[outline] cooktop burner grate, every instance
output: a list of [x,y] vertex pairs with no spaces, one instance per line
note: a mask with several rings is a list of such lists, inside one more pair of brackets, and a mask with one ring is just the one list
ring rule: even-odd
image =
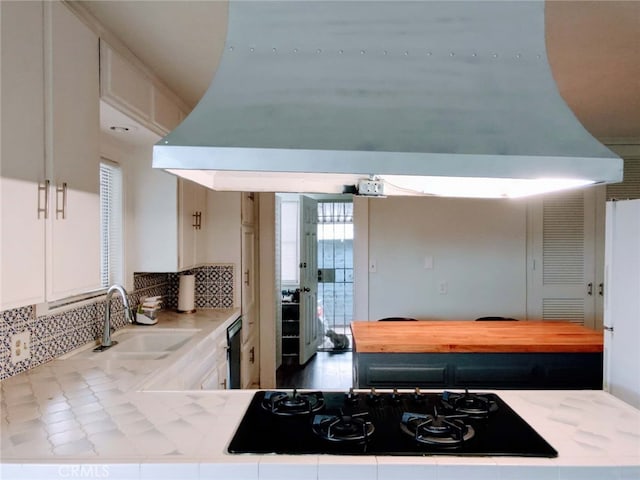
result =
[[441,400],[446,409],[455,414],[465,414],[474,418],[486,418],[498,409],[498,405],[495,401],[484,395],[474,393],[470,393],[466,389],[464,393],[455,393],[447,391],[443,391]]
[[420,444],[426,444],[447,447],[457,447],[474,437],[475,431],[472,426],[465,422],[466,418],[464,415],[440,415],[436,412],[433,414],[422,414],[407,412],[402,416],[401,428],[405,433],[412,437]]
[[272,414],[285,416],[308,415],[319,411],[324,408],[324,398],[322,392],[315,392],[299,393],[295,388],[291,394],[280,391],[269,391],[265,393],[262,403],[264,409]]
[[[390,455],[435,455],[556,457],[557,453],[535,430],[495,394],[485,393],[421,392],[417,389],[409,393],[373,391],[327,392],[259,391],[255,394],[228,447],[229,453],[280,454]],[[451,403],[461,403],[466,412],[452,410]]]
[[315,415],[313,421],[313,430],[320,438],[334,442],[365,442],[369,440],[373,434],[375,430],[373,423],[369,420],[368,412],[362,412],[349,415],[345,415],[341,413],[336,415]]

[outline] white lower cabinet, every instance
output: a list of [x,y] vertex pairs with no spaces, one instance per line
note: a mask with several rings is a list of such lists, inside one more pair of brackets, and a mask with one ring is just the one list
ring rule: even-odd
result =
[[194,359],[185,370],[185,388],[191,390],[206,390],[227,389],[227,348],[226,329],[220,333],[208,338],[196,347],[195,355],[190,355],[190,358]]
[[257,334],[251,336],[243,345],[241,351],[241,378],[242,388],[249,389],[260,388],[259,350],[259,337]]
[[151,389],[174,390],[207,390],[228,389],[227,373],[228,369],[226,329],[221,328],[219,332],[214,332],[196,345],[186,354],[165,370],[158,374],[146,388]]

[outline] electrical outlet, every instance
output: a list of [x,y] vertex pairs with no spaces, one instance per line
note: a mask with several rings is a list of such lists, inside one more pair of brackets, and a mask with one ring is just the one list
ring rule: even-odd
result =
[[365,196],[384,196],[384,183],[380,180],[362,179],[358,181],[358,194]]
[[11,336],[11,360],[14,365],[22,361],[31,359],[31,354],[30,331],[26,330],[22,332]]

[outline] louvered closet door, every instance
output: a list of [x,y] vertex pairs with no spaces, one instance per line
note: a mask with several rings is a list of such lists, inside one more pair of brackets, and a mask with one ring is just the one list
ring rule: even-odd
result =
[[529,320],[568,321],[594,328],[596,313],[596,297],[599,293],[599,284],[596,280],[596,200],[599,192],[595,187],[558,194],[550,194],[531,201],[529,210],[528,269],[528,297],[527,316]]

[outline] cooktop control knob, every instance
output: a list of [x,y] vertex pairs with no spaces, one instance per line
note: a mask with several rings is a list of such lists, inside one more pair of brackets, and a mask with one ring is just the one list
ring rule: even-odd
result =
[[355,392],[353,387],[349,388],[349,392],[345,394],[345,401],[348,403],[354,404],[358,403],[359,399],[359,393]]
[[381,400],[381,396],[376,392],[375,387],[372,387],[370,391],[371,392],[367,394],[367,400],[371,403],[379,403]]
[[401,395],[398,393],[398,389],[396,388],[394,388],[392,393],[390,396],[391,402],[395,404],[396,404],[400,403],[401,399]]
[[416,387],[414,391],[413,397],[414,401],[419,402],[423,402],[424,400],[424,396],[421,392],[419,387]]

